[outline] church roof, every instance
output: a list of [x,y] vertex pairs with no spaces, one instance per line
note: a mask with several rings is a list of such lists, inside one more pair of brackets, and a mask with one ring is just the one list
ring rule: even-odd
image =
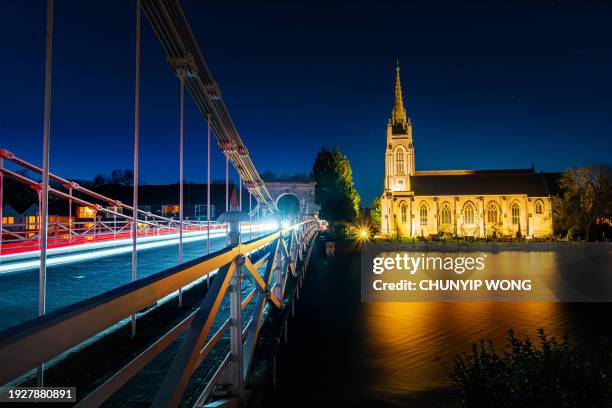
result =
[[475,195],[499,195],[524,194],[535,197],[549,196],[551,194],[546,178],[543,173],[537,173],[531,169],[517,169],[515,170],[484,170],[468,171],[464,170],[454,171],[432,171],[416,172],[414,176],[410,177],[411,188],[416,196]]

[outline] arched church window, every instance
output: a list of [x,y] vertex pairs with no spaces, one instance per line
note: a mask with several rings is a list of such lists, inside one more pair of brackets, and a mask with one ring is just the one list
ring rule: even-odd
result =
[[465,208],[464,211],[464,222],[467,224],[473,224],[474,222],[474,207],[470,204],[468,203]]
[[535,205],[535,213],[538,214],[542,214],[543,212],[543,205],[541,201],[537,201]]
[[407,221],[407,204],[404,202],[403,201],[400,207],[401,213],[401,221],[402,223],[406,223]]
[[396,174],[400,175],[404,175],[404,149],[399,147],[396,151],[396,158],[395,156],[396,164]]
[[487,214],[487,221],[490,223],[494,223],[498,222],[498,209],[496,205],[491,203],[488,207]]
[[444,224],[451,224],[451,210],[449,206],[448,205],[444,205],[442,208],[441,213],[441,223]]
[[427,225],[427,212],[428,212],[427,208],[423,203],[420,208],[420,224],[423,225]]
[[513,225],[517,225],[519,224],[520,216],[520,209],[517,203],[514,203],[511,208],[512,222]]

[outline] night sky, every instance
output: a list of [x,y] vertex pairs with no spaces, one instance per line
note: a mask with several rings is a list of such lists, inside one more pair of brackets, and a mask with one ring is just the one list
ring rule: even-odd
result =
[[[610,161],[612,145],[612,6],[599,2],[526,2],[515,6],[454,2],[252,2],[245,3],[184,0],[182,6],[233,118],[260,172],[269,170],[279,175],[308,172],[320,147],[338,145],[351,160],[355,183],[366,206],[382,190],[386,123],[391,113],[396,59],[400,61],[406,110],[412,118],[417,170],[442,169],[530,167],[532,160],[539,170],[557,171],[595,161]],[[51,170],[67,178],[87,178],[119,168],[131,168],[133,150],[134,2],[118,0],[100,2],[56,0],[51,148]],[[45,1],[4,1],[0,6],[0,145],[35,163],[41,164],[44,73]],[[165,54],[143,15],[141,142],[141,178],[151,184],[178,181],[179,83],[165,60]],[[204,181],[206,124],[189,97],[186,104],[186,180]],[[224,160],[214,144],[213,180],[224,177]]]

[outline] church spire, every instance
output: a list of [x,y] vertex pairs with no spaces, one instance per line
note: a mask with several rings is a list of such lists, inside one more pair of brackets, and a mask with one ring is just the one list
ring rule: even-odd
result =
[[406,112],[404,108],[403,101],[402,90],[400,76],[400,72],[399,61],[396,67],[396,78],[394,99],[394,103],[391,120],[392,124],[406,124]]

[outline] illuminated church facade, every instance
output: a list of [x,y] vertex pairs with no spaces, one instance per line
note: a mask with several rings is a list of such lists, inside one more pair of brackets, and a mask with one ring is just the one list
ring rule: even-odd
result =
[[541,238],[552,236],[552,200],[545,173],[537,173],[533,167],[528,169],[478,170],[451,170],[417,171],[415,167],[415,152],[411,119],[406,115],[403,100],[399,65],[396,72],[394,103],[392,114],[387,126],[386,141],[384,191],[381,197],[381,234],[393,237],[428,237],[440,235],[466,237],[528,237]]

